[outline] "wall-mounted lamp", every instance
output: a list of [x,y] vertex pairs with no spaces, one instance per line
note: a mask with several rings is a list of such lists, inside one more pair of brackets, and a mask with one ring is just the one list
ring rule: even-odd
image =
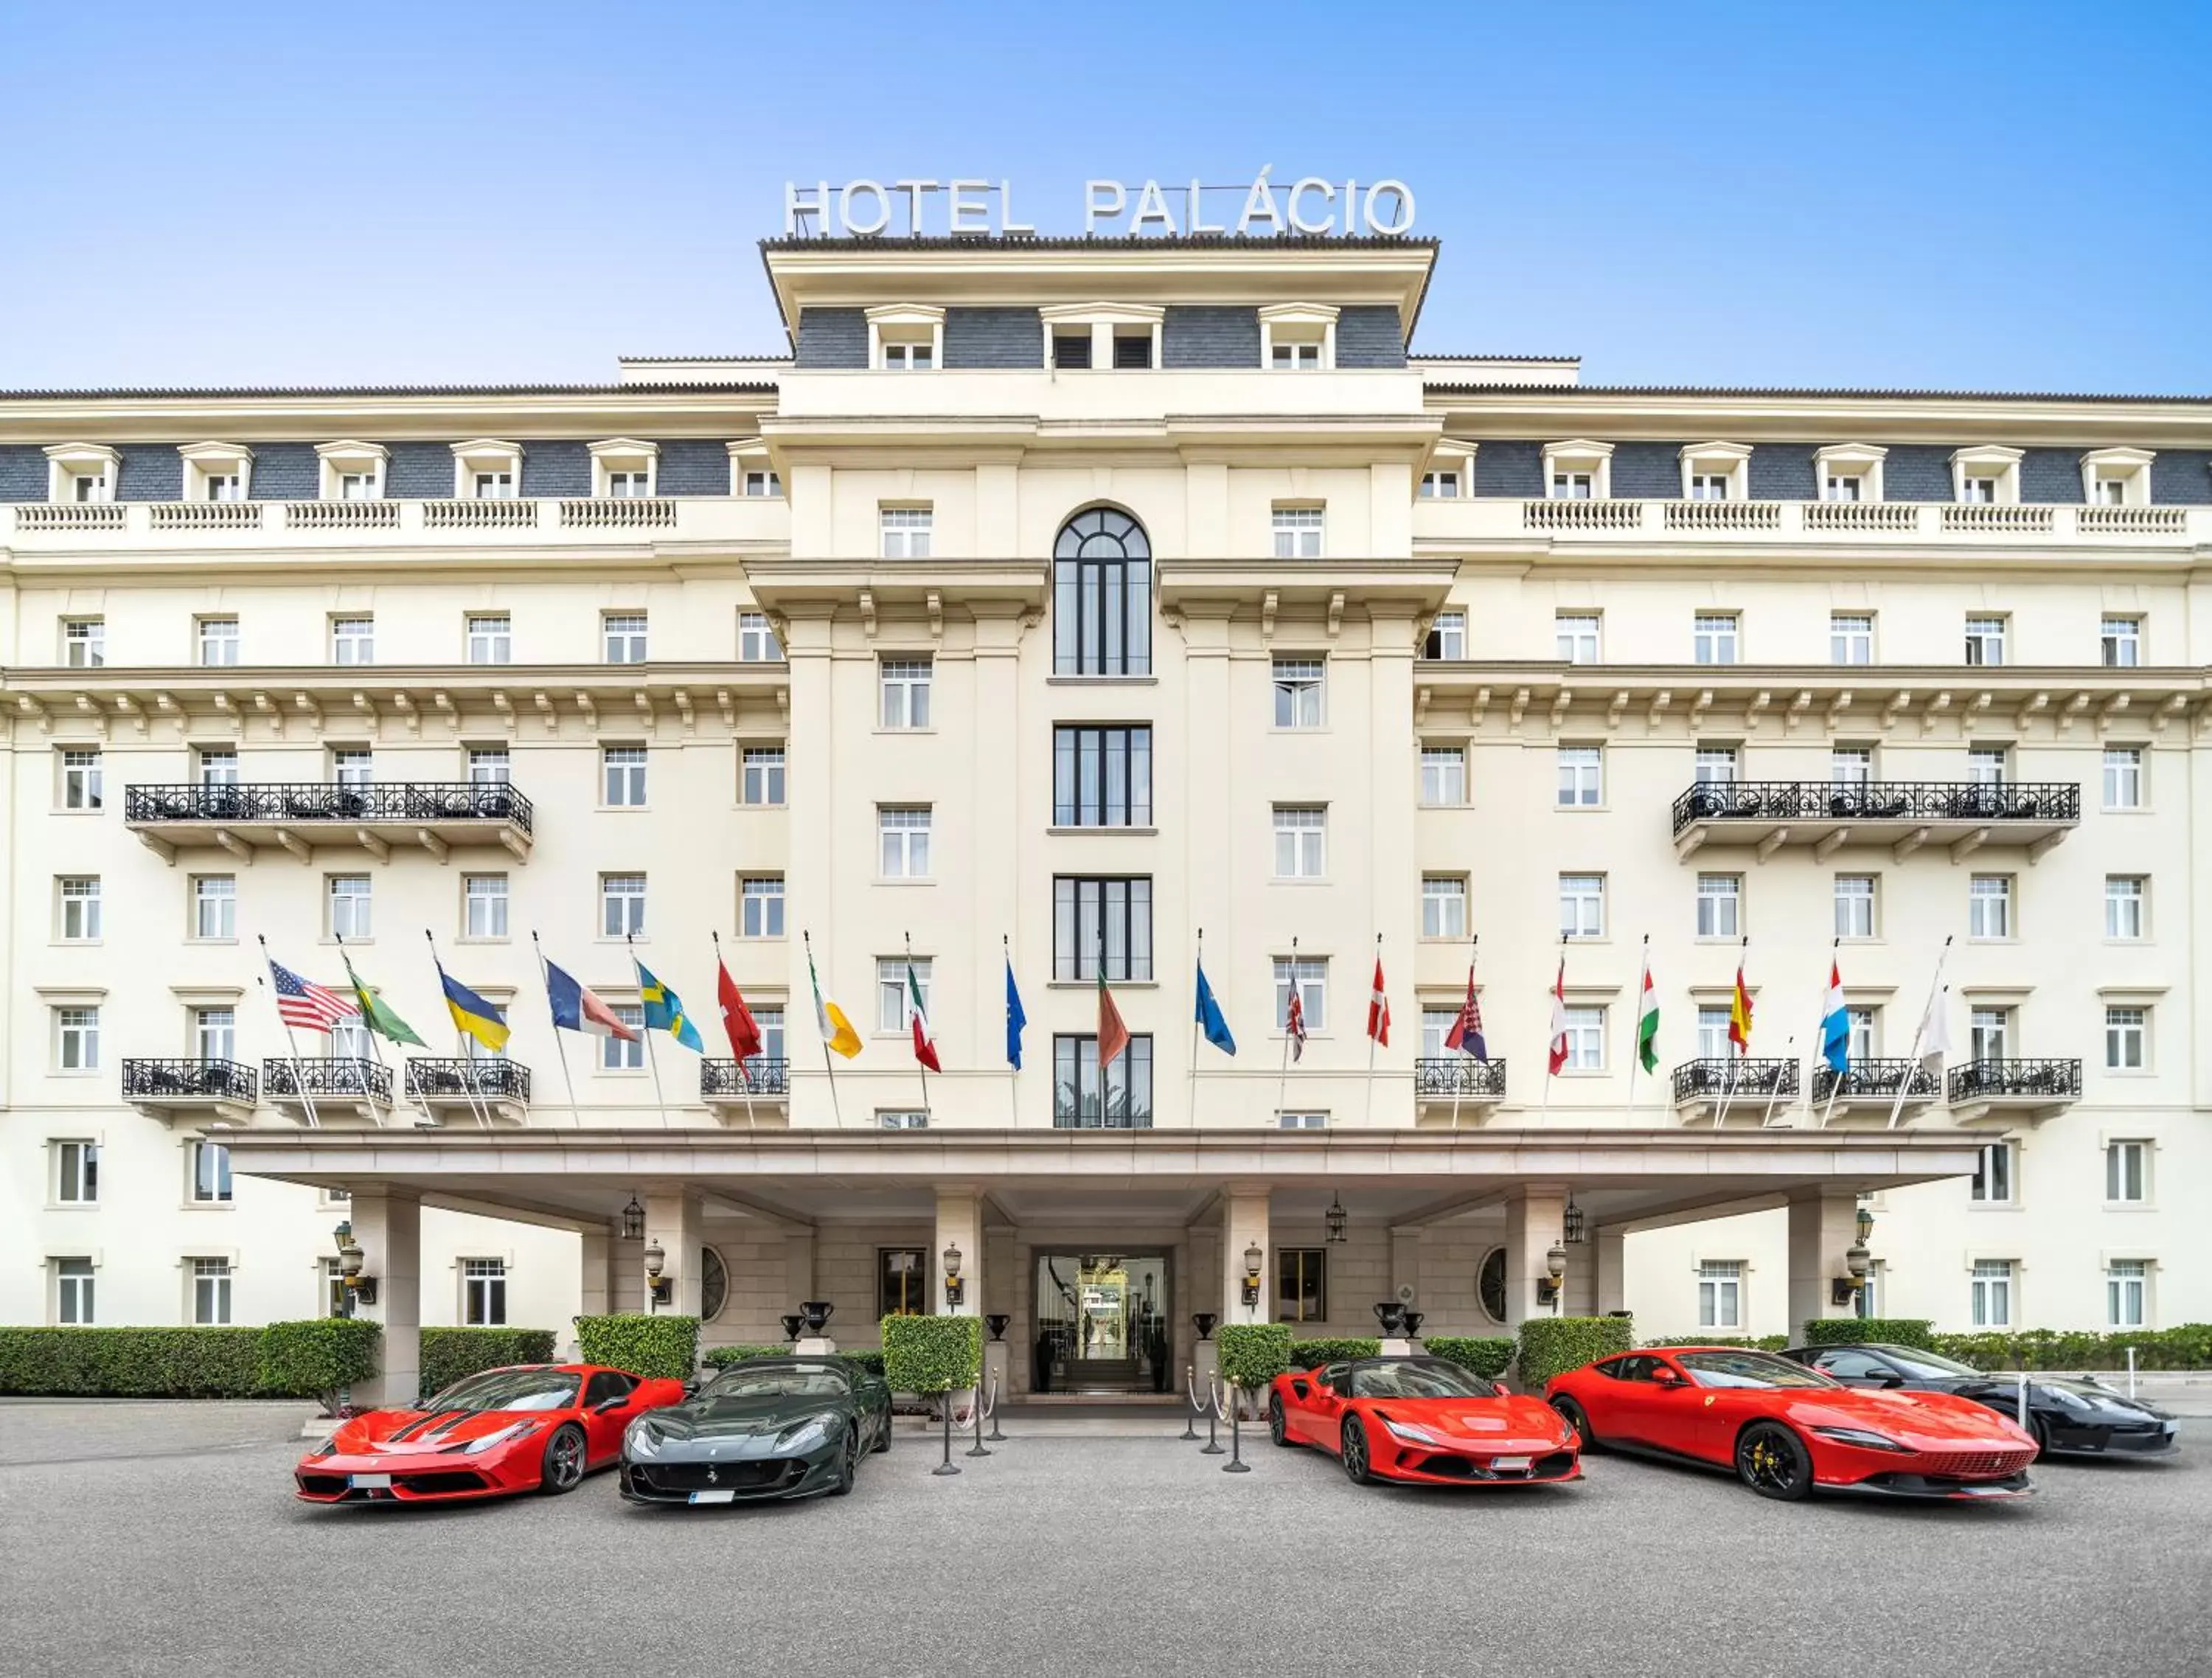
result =
[[948,1310],[957,1310],[964,1299],[964,1283],[961,1277],[962,1255],[956,1243],[949,1243],[942,1255],[945,1276],[945,1296]]
[[666,1253],[656,1237],[647,1244],[642,1254],[649,1304],[653,1307],[670,1303],[672,1298],[674,1280],[664,1275]]
[[1563,1216],[1563,1241],[1568,1245],[1583,1244],[1586,1239],[1585,1218],[1571,1195]]
[[1242,1286],[1242,1302],[1248,1309],[1257,1306],[1260,1298],[1261,1270],[1266,1255],[1255,1243],[1248,1245],[1243,1255],[1245,1272]]
[[1556,1241],[1549,1249],[1546,1255],[1547,1275],[1536,1280],[1537,1303],[1547,1307],[1556,1305],[1559,1299],[1567,1263],[1567,1255],[1563,1244]]
[[354,1237],[351,1224],[349,1219],[339,1222],[334,1231],[343,1284],[353,1301],[359,1304],[374,1305],[377,1299],[377,1278],[364,1273],[365,1254]]
[[1863,1208],[1858,1215],[1859,1238],[1844,1252],[1844,1261],[1848,1274],[1832,1279],[1832,1304],[1840,1308],[1855,1305],[1870,1271],[1870,1252],[1865,1243],[1865,1237],[1871,1232],[1873,1219]]

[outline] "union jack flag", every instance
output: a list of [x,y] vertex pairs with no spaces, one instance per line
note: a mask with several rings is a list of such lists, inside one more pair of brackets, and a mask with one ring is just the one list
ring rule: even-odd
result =
[[271,959],[269,964],[280,1018],[288,1025],[329,1034],[335,1022],[357,1014],[357,1003],[337,992],[308,981]]

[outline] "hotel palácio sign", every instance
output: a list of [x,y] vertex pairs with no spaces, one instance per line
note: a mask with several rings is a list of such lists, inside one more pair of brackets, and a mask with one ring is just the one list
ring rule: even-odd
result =
[[[1091,179],[1084,182],[1082,233],[1136,236],[1298,234],[1307,236],[1402,235],[1412,232],[1416,213],[1414,194],[1402,180],[1334,180],[1310,175],[1283,185],[1270,180],[1271,165],[1244,185]],[[784,233],[791,238],[959,235],[1034,236],[1037,229],[1018,216],[1010,179],[903,178],[885,182],[862,178],[842,183],[786,181]],[[1231,215],[1228,206],[1241,196],[1241,210]]]

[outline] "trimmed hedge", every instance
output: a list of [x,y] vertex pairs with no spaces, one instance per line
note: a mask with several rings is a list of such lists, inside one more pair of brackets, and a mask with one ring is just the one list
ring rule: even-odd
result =
[[1987,1371],[2027,1370],[2050,1372],[2092,1370],[2115,1371],[2125,1370],[2129,1348],[2136,1350],[2137,1370],[2201,1370],[2212,1366],[2212,1324],[2193,1323],[2161,1330],[2124,1330],[2108,1333],[2040,1330],[1934,1334],[1929,1338],[1932,1350]]
[[332,1318],[246,1327],[0,1328],[0,1393],[67,1396],[234,1398],[313,1396],[330,1404],[341,1389],[368,1378],[374,1371],[382,1328],[374,1322]]
[[1516,1341],[1509,1337],[1428,1336],[1424,1342],[1427,1353],[1460,1365],[1480,1378],[1493,1381],[1500,1379],[1510,1364],[1516,1350]]
[[1791,1343],[1784,1334],[1756,1337],[1725,1336],[1680,1336],[1642,1340],[1638,1342],[1639,1349],[1659,1349],[1686,1347],[1710,1347],[1780,1352]]
[[881,1320],[883,1359],[887,1383],[896,1390],[921,1394],[943,1393],[973,1386],[980,1377],[983,1327],[980,1317],[970,1316],[892,1316]]
[[1288,1350],[1286,1368],[1302,1370],[1341,1361],[1379,1356],[1381,1342],[1377,1338],[1347,1337],[1344,1338],[1321,1338],[1294,1341]]
[[549,1363],[553,1359],[556,1340],[554,1331],[523,1328],[470,1327],[466,1328],[426,1328],[421,1330],[420,1395],[426,1400],[458,1380],[483,1371],[520,1365]]
[[1590,1317],[1539,1316],[1526,1319],[1520,1327],[1517,1347],[1517,1377],[1522,1390],[1540,1394],[1552,1377],[1581,1366],[1598,1358],[1632,1348],[1634,1343],[1632,1320],[1626,1316]]
[[684,1315],[628,1313],[599,1316],[578,1316],[575,1321],[581,1361],[618,1368],[644,1378],[689,1378],[696,1369],[699,1318]]
[[273,1393],[313,1395],[333,1414],[343,1389],[371,1378],[378,1367],[383,1326],[375,1321],[335,1316],[270,1323],[263,1327],[260,1347],[260,1376],[262,1387]]
[[1874,1341],[1935,1350],[1929,1319],[1887,1319],[1838,1317],[1809,1319],[1803,1324],[1806,1345],[1821,1346]]
[[762,1358],[793,1355],[793,1347],[789,1344],[738,1343],[711,1347],[702,1354],[701,1362],[706,1367],[718,1369]]
[[1216,1332],[1219,1365],[1224,1380],[1231,1387],[1251,1390],[1265,1387],[1290,1366],[1293,1342],[1289,1324],[1249,1323],[1221,1325]]

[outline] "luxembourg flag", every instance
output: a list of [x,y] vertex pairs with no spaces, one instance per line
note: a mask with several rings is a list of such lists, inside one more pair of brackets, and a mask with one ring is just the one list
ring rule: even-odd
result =
[[1821,1055],[1826,1066],[1840,1076],[1848,1071],[1850,1024],[1841,982],[1838,965],[1832,959],[1831,980],[1825,1000],[1821,1026]]

